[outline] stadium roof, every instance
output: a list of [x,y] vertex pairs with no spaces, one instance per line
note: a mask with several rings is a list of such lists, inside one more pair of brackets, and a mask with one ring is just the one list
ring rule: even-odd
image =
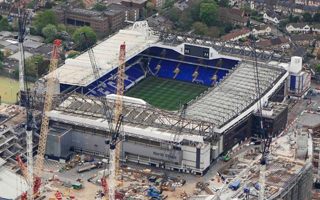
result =
[[[186,116],[198,120],[209,121],[213,123],[218,127],[221,127],[244,112],[254,104],[258,99],[256,88],[255,73],[255,68],[253,64],[248,62],[242,62],[239,66],[216,87],[204,94],[195,101],[190,104],[186,111]],[[283,78],[286,71],[279,67],[264,65],[258,65],[259,80],[261,95],[263,98],[270,89],[274,88],[279,79]]]
[[[118,66],[119,49],[120,45],[124,42],[126,43],[126,49],[127,59],[135,55],[146,48],[148,44],[157,42],[157,36],[152,35],[146,22],[142,21],[143,22],[137,22],[132,26],[120,31],[119,32],[94,46],[93,49],[96,61],[100,70],[100,75],[104,75],[109,71]],[[65,84],[82,86],[86,86],[95,80],[92,69],[88,53],[84,51],[84,53],[73,59],[67,59],[64,64],[57,71],[57,75],[60,83]]]
[[9,170],[5,167],[4,166],[0,166],[0,199],[16,199],[25,191],[26,191],[28,186],[27,185],[24,179],[20,176]]

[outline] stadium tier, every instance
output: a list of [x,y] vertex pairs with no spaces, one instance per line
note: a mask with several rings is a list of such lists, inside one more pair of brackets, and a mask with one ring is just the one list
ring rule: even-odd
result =
[[[140,96],[136,94],[142,93],[135,89],[131,91],[129,90],[134,86],[140,84],[140,81],[152,76],[153,78],[149,79],[156,83],[161,82],[162,84],[155,84],[156,88],[165,87],[159,90],[161,91],[167,90],[166,86],[171,85],[170,81],[156,81],[157,78],[161,79],[174,80],[173,84],[179,81],[184,82],[188,84],[176,88],[174,93],[185,92],[194,98],[194,94],[198,95],[206,89],[220,82],[238,63],[239,61],[225,58],[215,59],[207,59],[183,55],[171,49],[156,47],[150,47],[130,59],[126,62],[125,81],[125,92],[130,91],[125,95],[142,98],[152,105],[159,106],[157,102],[152,101],[153,97],[144,95]],[[87,95],[100,96],[116,93],[117,68],[114,68],[97,80],[85,87],[81,87],[81,91]],[[158,108],[166,108],[170,110],[174,109],[178,109],[177,103],[173,103],[173,105],[167,107],[159,105],[161,106]],[[192,99],[186,98],[179,99],[180,105],[189,101]],[[68,85],[61,85],[62,92]],[[200,85],[200,87],[194,86],[190,86],[190,84]],[[144,81],[144,85],[146,82],[150,85],[150,81]],[[145,88],[143,86],[137,88]]]

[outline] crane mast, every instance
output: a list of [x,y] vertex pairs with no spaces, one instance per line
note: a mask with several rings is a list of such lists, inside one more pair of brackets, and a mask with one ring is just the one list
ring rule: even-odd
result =
[[[119,60],[120,64],[118,68],[117,77],[117,93],[115,103],[114,118],[115,128],[116,126],[115,131],[120,128],[121,123],[122,119],[123,101],[122,97],[124,93],[124,89],[125,67],[125,55],[126,47],[125,43],[124,43],[120,45]],[[119,167],[120,153],[121,141],[119,141],[117,145],[116,143],[119,135],[119,129],[118,132],[114,132],[115,136],[113,136],[114,145],[113,146],[111,142],[110,144],[110,152],[109,173],[109,200],[114,200],[116,192],[115,192],[117,176],[120,174]]]
[[54,43],[53,49],[50,61],[49,73],[47,79],[46,93],[45,96],[44,107],[42,117],[42,121],[40,131],[40,135],[38,148],[36,160],[34,168],[35,173],[33,173],[37,176],[34,178],[34,196],[38,194],[37,193],[41,192],[39,191],[41,184],[41,177],[44,161],[44,157],[46,149],[46,145],[49,127],[49,121],[48,112],[51,110],[54,91],[54,84],[56,80],[56,71],[58,64],[59,53],[59,49],[61,45],[61,40],[55,40]]
[[260,187],[258,198],[260,200],[264,200],[265,198],[265,177],[267,161],[267,157],[269,153],[269,150],[272,139],[265,131],[264,128],[262,116],[262,103],[260,85],[259,74],[257,58],[255,44],[255,42],[253,42],[254,58],[254,77],[256,82],[255,85],[256,92],[258,99],[258,107],[257,112],[259,120],[259,132],[261,135],[262,155],[261,154],[260,165],[260,173],[259,177]]
[[89,57],[93,72],[94,75],[96,80],[98,80],[100,77],[99,68],[96,61],[93,50],[89,45],[89,39],[84,31],[83,33],[80,34],[83,35],[84,39],[85,39],[86,45],[88,52]]

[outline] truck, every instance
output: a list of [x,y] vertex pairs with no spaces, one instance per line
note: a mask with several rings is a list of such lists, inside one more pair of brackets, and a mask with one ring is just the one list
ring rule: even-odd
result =
[[81,173],[92,170],[92,169],[101,168],[102,166],[102,162],[97,162],[99,163],[93,163],[82,167],[77,170],[78,173]]

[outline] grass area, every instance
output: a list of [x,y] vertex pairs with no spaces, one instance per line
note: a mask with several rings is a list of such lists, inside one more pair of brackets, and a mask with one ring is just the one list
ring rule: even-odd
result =
[[178,110],[180,107],[182,105],[193,99],[206,90],[208,87],[191,83],[188,83],[169,79],[165,79],[151,76],[146,78],[126,92],[125,96],[128,96],[142,99],[154,106],[162,109],[169,110]]
[[19,82],[16,80],[9,78],[1,76],[0,77],[0,94],[2,102],[5,103],[12,104],[16,102],[16,94],[18,93],[19,89]]

